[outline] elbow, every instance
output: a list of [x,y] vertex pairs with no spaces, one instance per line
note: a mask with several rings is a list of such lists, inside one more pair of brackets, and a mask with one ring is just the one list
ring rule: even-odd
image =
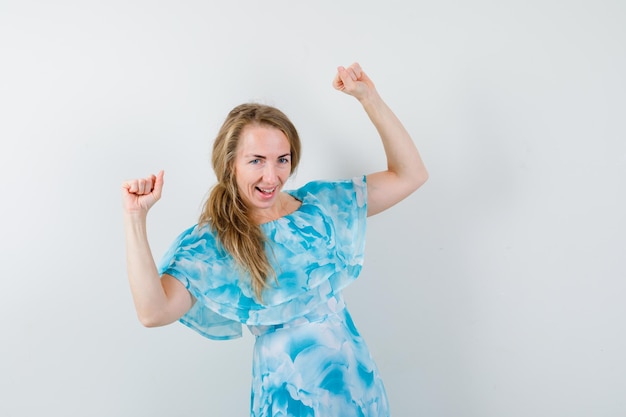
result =
[[151,317],[142,315],[138,315],[138,319],[140,323],[143,327],[150,328],[158,327],[158,325],[156,321]]
[[412,177],[413,180],[411,184],[412,190],[413,192],[420,188],[427,181],[429,177],[429,175],[428,171],[424,168],[422,168],[422,169],[415,173]]
[[423,171],[420,176],[419,181],[419,186],[423,185],[429,178],[429,174],[428,172],[424,167]]
[[149,328],[153,328],[162,326],[166,324],[161,318],[160,315],[154,313],[138,312],[137,317],[142,326]]
[[142,326],[146,328],[151,328],[160,327],[160,325],[155,321],[148,320],[144,319],[141,319],[139,320]]

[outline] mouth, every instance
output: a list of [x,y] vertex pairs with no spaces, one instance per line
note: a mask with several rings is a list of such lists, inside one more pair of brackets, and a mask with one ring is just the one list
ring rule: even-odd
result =
[[257,191],[258,191],[263,194],[269,196],[273,194],[276,191],[277,187],[269,188],[265,188],[255,187]]

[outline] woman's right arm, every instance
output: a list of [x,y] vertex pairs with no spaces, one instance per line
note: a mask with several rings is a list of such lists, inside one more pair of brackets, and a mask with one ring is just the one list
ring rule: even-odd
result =
[[160,199],[163,186],[163,170],[157,175],[152,175],[146,178],[126,181],[122,184],[122,195],[126,246],[127,270],[130,287],[139,321],[146,327],[153,327],[165,325],[174,322],[184,315],[192,307],[194,300],[188,290],[175,278],[166,274],[160,277],[148,242],[146,222],[148,210]]

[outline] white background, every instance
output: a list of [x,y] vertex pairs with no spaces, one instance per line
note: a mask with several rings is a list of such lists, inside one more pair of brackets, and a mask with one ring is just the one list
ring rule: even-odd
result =
[[423,188],[395,208],[370,219],[365,269],[360,279],[345,292],[353,315],[383,374],[395,416],[506,417],[626,416],[626,5],[622,0],[580,1],[263,1],[0,1],[0,259],[2,270],[0,285],[0,416],[248,416],[252,336],[230,342],[209,342],[180,324],[145,330],[136,319],[126,279],[119,189],[122,180],[166,169],[165,196],[149,217],[150,241],[158,258],[177,234],[195,221],[214,177],[209,165],[210,143],[229,109],[251,99],[280,107],[294,120],[304,143],[302,165],[290,188],[318,178],[344,178],[385,168],[378,136],[355,100],[331,89],[336,66],[359,61],[416,140],[432,177]]

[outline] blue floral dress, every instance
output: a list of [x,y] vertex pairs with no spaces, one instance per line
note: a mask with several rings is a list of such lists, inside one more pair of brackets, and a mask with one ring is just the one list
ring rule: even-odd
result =
[[299,416],[350,417],[354,416],[389,417],[387,397],[379,373],[366,345],[356,329],[345,305],[341,290],[357,278],[362,268],[365,239],[367,189],[364,176],[350,180],[309,183],[299,189],[288,192],[303,204],[295,212],[260,226],[267,237],[266,250],[277,277],[269,280],[269,287],[264,290],[262,303],[257,301],[247,275],[219,245],[214,234],[208,226],[194,226],[182,233],[175,241],[162,260],[159,270],[180,280],[196,299],[195,304],[179,321],[208,338],[221,340],[240,337],[244,323],[256,338],[253,354],[251,417]]

